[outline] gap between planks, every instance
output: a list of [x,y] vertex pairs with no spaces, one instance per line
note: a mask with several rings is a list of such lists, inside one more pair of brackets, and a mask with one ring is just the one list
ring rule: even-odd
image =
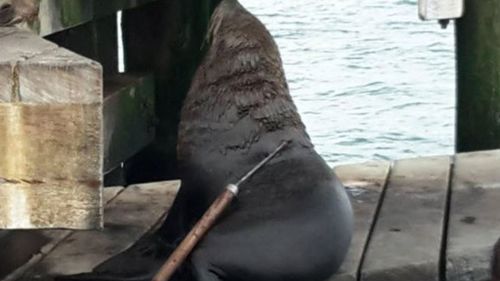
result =
[[375,228],[385,196],[389,181],[394,165],[394,161],[391,161],[388,166],[387,172],[384,181],[379,200],[370,227],[366,241],[364,245],[362,254],[356,273],[356,279],[357,281],[361,280],[362,264],[363,266],[369,243],[370,245],[371,238]]
[[391,171],[377,217],[364,256],[359,278],[364,281],[399,280],[439,280],[439,269],[440,247],[443,236],[442,232],[447,202],[446,201],[450,176],[450,156],[440,156],[400,160],[396,161]]
[[353,211],[355,217],[353,238],[347,255],[339,270],[328,280],[335,281],[353,281],[357,280],[358,273],[374,221],[376,219],[377,213],[385,186],[391,169],[391,162],[370,162],[362,164],[348,165],[339,166],[335,168],[335,172],[346,188],[350,198]]

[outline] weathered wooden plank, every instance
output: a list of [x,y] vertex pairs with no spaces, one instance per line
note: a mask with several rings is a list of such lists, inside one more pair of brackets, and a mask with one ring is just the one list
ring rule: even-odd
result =
[[0,228],[39,228],[46,227],[87,228],[101,225],[100,196],[101,179],[100,128],[100,106],[90,105],[46,105],[12,104],[2,103],[0,107],[0,132],[4,132],[4,138],[0,139],[0,202]]
[[450,157],[430,157],[397,161],[393,167],[378,218],[365,255],[361,273],[361,280],[368,281],[414,280],[423,281],[439,280],[439,268],[445,211],[446,211],[450,169]]
[[127,74],[125,75],[117,75],[105,80],[104,95],[104,171],[108,172],[153,141],[155,133],[154,126],[155,119],[154,108],[155,93],[154,80],[152,75],[137,75]]
[[42,104],[55,103],[59,104],[74,103],[89,104],[102,102],[102,93],[101,68],[99,64],[86,58],[64,49],[27,31],[18,30],[14,28],[4,28],[13,32],[3,37],[0,43],[0,70],[4,75],[0,75],[5,83],[0,84],[0,103],[14,102],[36,104]]
[[8,28],[0,28],[0,35],[2,39],[0,43],[1,49],[0,61],[3,65],[7,62],[11,62],[12,60],[27,59],[35,56],[47,51],[57,49],[57,45],[45,40],[41,40],[37,36],[33,36],[29,31],[22,31],[12,27]]
[[0,54],[0,78],[5,80],[0,83],[0,159],[0,228],[41,228],[52,227],[84,229],[102,226],[101,202],[102,170],[102,72],[99,64],[61,48],[28,32],[17,31],[0,39],[0,50],[5,51]]
[[29,272],[24,276],[22,280],[40,280],[52,275],[71,274],[90,271],[99,264],[129,247],[152,228],[165,214],[173,201],[179,186],[179,181],[168,181],[128,187],[114,200],[106,206],[105,228],[101,231],[74,232]]
[[[111,15],[120,10],[134,8],[155,1],[155,0],[76,0],[67,1],[63,0],[15,0],[0,0],[0,6],[4,4],[12,4],[16,18],[21,20],[16,26],[22,28],[31,30],[43,36],[83,24],[102,17]],[[11,20],[16,21],[16,19]]]
[[348,254],[343,264],[337,273],[328,280],[335,281],[356,281],[359,269],[364,251],[376,213],[380,198],[383,189],[390,170],[390,162],[373,162],[364,164],[339,166],[334,169],[336,173],[339,177],[350,194],[355,219],[354,234]]
[[493,246],[500,235],[500,150],[458,154],[456,157],[452,183],[451,202],[449,220],[446,263],[446,279],[452,281],[470,281],[489,280],[489,269]]
[[[0,255],[0,280],[7,281],[11,281],[16,280],[21,277],[24,273],[40,261],[43,257],[49,253],[63,240],[70,235],[73,231],[69,230],[15,230],[13,231],[5,231],[6,237],[0,237],[0,247],[2,250],[2,255]],[[106,205],[112,200],[124,189],[120,186],[104,188],[103,196],[103,200]]]

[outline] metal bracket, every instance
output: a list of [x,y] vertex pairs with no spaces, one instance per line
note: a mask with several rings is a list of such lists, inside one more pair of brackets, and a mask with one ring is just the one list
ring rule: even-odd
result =
[[464,0],[418,0],[419,12],[419,17],[423,20],[446,20],[459,18],[463,15],[464,11]]

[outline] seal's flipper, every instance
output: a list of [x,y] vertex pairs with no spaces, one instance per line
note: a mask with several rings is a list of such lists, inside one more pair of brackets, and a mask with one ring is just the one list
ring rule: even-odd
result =
[[224,273],[221,269],[217,268],[206,258],[205,258],[203,254],[199,253],[203,251],[198,251],[192,254],[192,265],[191,269],[192,271],[193,279],[197,281],[224,281]]

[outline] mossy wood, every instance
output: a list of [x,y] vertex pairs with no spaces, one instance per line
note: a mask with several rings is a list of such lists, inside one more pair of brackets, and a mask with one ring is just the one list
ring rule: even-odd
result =
[[364,261],[360,274],[360,280],[367,281],[431,280],[440,281],[440,259],[447,204],[447,199],[451,165],[450,157],[429,157],[396,161],[389,176],[382,205],[379,211],[377,220],[365,252]]
[[458,152],[465,152],[500,148],[500,1],[494,0],[465,0],[465,12],[463,17],[457,20],[456,25],[457,69],[457,113],[456,136],[456,148]]
[[16,13],[24,17],[23,22],[17,25],[18,27],[31,30],[42,36],[48,35],[80,25],[87,23],[106,16],[114,15],[117,11],[138,7],[156,0],[20,0],[0,0],[0,5],[5,4],[12,4],[17,9]]
[[135,9],[126,10],[123,14],[123,35],[126,71],[154,73],[155,99],[155,110],[157,118],[155,141],[135,157],[127,162],[127,176],[130,182],[139,182],[170,179],[176,178],[176,152],[177,130],[182,103],[191,83],[191,78],[203,54],[202,46],[211,12],[218,0],[191,0],[179,1],[164,0],[153,2]]

